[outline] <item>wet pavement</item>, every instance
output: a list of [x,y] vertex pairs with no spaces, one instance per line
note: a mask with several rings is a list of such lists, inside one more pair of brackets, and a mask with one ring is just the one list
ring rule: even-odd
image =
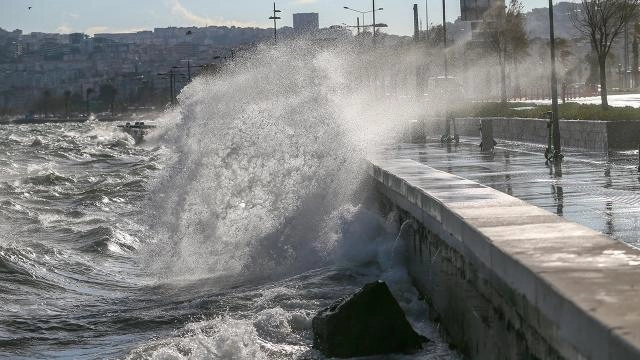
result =
[[463,139],[458,145],[444,145],[434,141],[423,145],[405,144],[389,150],[384,157],[393,158],[411,159],[485,185],[528,202],[570,220],[581,224],[640,249],[640,176],[638,169],[638,152],[587,153],[572,149],[564,149],[565,158],[560,166],[545,165],[543,146],[510,142],[500,142],[493,153],[482,154],[479,150],[477,139]]

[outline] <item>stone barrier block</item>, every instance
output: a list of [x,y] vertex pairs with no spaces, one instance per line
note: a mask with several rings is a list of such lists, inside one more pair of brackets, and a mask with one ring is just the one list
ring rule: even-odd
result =
[[[369,173],[378,183],[381,193],[419,222],[427,230],[413,238],[410,255],[411,272],[421,290],[442,291],[432,295],[435,312],[441,311],[447,315],[440,319],[448,329],[460,329],[461,324],[470,324],[462,337],[453,336],[463,342],[465,351],[482,358],[475,349],[501,348],[495,341],[498,335],[510,340],[514,328],[522,338],[505,341],[504,350],[512,354],[529,353],[541,358],[561,356],[566,358],[621,359],[640,358],[640,288],[636,284],[640,276],[640,252],[583,226],[567,221],[548,212],[495,190],[409,160],[371,161]],[[487,318],[497,317],[506,327],[487,326]]]

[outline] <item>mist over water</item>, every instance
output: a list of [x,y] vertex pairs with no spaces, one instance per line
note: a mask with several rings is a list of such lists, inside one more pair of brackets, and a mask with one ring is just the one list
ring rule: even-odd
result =
[[[392,49],[371,51],[356,43],[335,46],[299,41],[260,47],[223,66],[218,73],[196,77],[179,95],[179,105],[156,118],[159,128],[140,146],[111,126],[89,123],[65,127],[51,125],[3,127],[7,144],[1,144],[0,160],[9,180],[0,182],[0,211],[11,216],[8,224],[0,228],[0,269],[5,315],[0,320],[0,356],[34,358],[105,358],[159,359],[204,358],[227,359],[278,359],[323,358],[312,349],[311,319],[319,309],[354,291],[367,282],[379,279],[387,281],[418,331],[434,340],[422,353],[397,358],[457,358],[440,339],[404,268],[395,217],[383,218],[369,207],[364,158],[371,152],[400,138],[408,122],[426,117],[425,108],[408,95],[415,90],[416,82],[398,80],[395,76],[415,67],[415,59],[397,57]],[[42,147],[29,146],[36,135],[44,142]]]

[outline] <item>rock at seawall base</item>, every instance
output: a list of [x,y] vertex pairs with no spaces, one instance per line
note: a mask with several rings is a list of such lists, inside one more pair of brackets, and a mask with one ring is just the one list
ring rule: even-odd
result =
[[43,145],[43,144],[42,140],[38,137],[36,137],[30,146],[33,147],[38,147]]
[[328,357],[350,357],[367,356],[396,353],[413,353],[421,349],[423,343],[429,340],[415,332],[407,320],[402,310],[385,283],[380,280],[366,285],[352,296],[343,299],[320,311],[312,320],[312,325],[314,336],[314,347]]

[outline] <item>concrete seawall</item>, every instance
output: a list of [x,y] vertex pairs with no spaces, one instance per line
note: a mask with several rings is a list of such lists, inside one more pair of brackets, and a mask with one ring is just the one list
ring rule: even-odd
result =
[[[560,120],[561,140],[563,146],[601,152],[601,151],[616,150],[637,149],[640,142],[640,121],[604,121],[582,120]],[[541,144],[546,144],[548,135],[547,119],[513,118],[455,118],[457,133],[462,136],[480,137],[480,120],[492,120],[494,137],[501,140],[518,141]],[[427,131],[441,134],[443,127],[443,121],[431,121]]]
[[498,191],[410,160],[371,160],[368,171],[379,193],[383,209],[398,211],[401,220],[412,223],[401,237],[405,247],[409,271],[417,287],[431,305],[431,316],[441,324],[451,343],[467,356],[480,359],[557,358],[580,359],[640,359],[640,306],[637,301],[640,297],[640,252],[588,228],[574,223]]

